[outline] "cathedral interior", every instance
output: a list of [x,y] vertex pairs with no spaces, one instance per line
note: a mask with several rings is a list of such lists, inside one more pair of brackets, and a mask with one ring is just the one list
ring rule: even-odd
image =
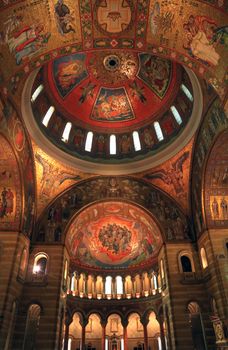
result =
[[228,350],[228,105],[227,100],[228,0],[0,0],[0,276],[0,350]]

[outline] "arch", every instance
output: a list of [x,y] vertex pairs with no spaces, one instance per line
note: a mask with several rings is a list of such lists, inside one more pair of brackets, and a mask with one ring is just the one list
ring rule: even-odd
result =
[[195,272],[195,268],[193,259],[192,254],[192,253],[186,250],[185,251],[181,251],[178,255],[178,260],[179,270],[181,273],[190,272]]
[[141,318],[139,314],[135,312],[136,313],[131,312],[128,316],[127,334],[128,340],[128,347],[132,349],[140,349],[140,344],[143,349],[144,345],[144,332],[143,325],[141,321]]
[[153,311],[151,311],[148,316],[149,320],[147,327],[148,337],[148,342],[149,346],[153,349],[154,347],[155,349],[159,348],[160,329],[160,325],[157,319],[156,313]]
[[70,344],[68,339],[68,346],[72,345],[71,346],[71,349],[81,349],[82,337],[82,315],[78,312],[74,312],[73,316],[72,317],[72,322],[70,323],[69,330],[69,339],[71,339]]
[[194,301],[193,301],[188,304],[189,320],[191,328],[193,345],[196,350],[207,350],[207,348],[205,338],[205,333],[203,324],[202,319],[200,308],[198,303]]
[[43,252],[40,252],[35,255],[33,267],[33,272],[34,274],[47,275],[48,267],[48,262],[49,258],[47,254]]
[[201,247],[200,252],[201,262],[203,269],[206,269],[208,266],[208,261],[205,249],[204,247]]
[[40,319],[41,307],[37,304],[31,304],[29,308],[27,314],[26,325],[24,339],[23,346],[23,350],[33,350],[36,345],[37,334],[39,329],[39,323]]
[[101,348],[102,335],[102,331],[101,320],[100,315],[96,313],[90,313],[89,317],[88,318],[88,323],[85,330],[85,345],[87,350],[89,347],[98,349]]

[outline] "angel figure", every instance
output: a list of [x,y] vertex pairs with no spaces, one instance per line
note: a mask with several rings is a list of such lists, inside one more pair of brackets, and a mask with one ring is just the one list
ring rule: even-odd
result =
[[161,169],[152,173],[144,175],[144,178],[150,180],[155,179],[159,179],[168,185],[172,185],[178,197],[179,196],[183,195],[184,186],[183,179],[183,166],[184,162],[188,159],[189,155],[189,151],[187,151],[173,163],[170,166],[167,170]]

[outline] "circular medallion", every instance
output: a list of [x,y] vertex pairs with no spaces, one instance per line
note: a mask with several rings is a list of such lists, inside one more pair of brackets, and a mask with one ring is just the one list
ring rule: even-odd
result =
[[107,34],[107,33],[112,34],[117,34],[129,29],[133,21],[132,14],[132,5],[130,0],[98,0],[95,5],[94,11],[96,15],[95,23],[98,29],[103,32]]
[[119,68],[120,64],[120,60],[118,56],[114,55],[110,55],[106,57],[105,56],[104,62],[103,60],[104,66],[108,71],[115,71]]
[[103,85],[113,86],[117,87],[117,85],[129,82],[129,78],[131,80],[135,79],[139,66],[139,60],[137,54],[126,52],[121,51],[117,54],[113,54],[110,50],[109,52],[95,52],[88,54],[88,59],[87,68],[90,75],[98,82]]

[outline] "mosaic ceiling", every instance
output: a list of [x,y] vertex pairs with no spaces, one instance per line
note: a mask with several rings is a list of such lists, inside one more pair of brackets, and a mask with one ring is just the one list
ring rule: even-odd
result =
[[85,267],[108,269],[132,267],[148,264],[157,254],[162,244],[162,239],[160,231],[157,225],[145,211],[134,205],[122,202],[114,201],[109,201],[92,205],[79,214],[72,223],[68,231],[66,244],[69,248],[72,259],[80,266]]
[[49,92],[55,100],[70,117],[73,121],[78,119],[85,123],[89,123],[91,128],[96,125],[100,129],[113,128],[117,129],[121,128],[132,127],[140,123],[144,123],[155,116],[159,111],[176,93],[180,84],[181,68],[164,59],[144,53],[138,53],[127,51],[110,50],[106,51],[96,51],[88,53],[81,53],[65,56],[55,60],[49,64],[46,70],[45,80]]

